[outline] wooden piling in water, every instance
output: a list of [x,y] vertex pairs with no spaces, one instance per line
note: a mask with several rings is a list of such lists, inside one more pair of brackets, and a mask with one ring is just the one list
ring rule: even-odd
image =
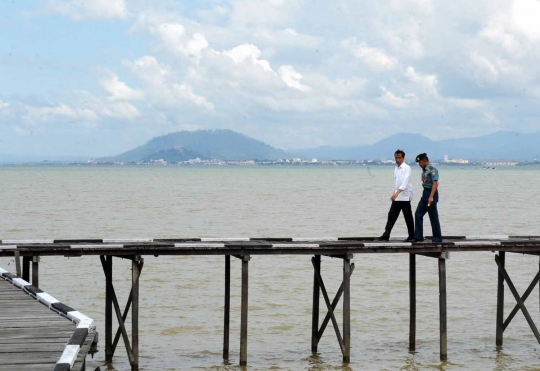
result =
[[447,361],[447,311],[446,288],[446,260],[443,256],[438,259],[439,267],[439,298],[440,320],[440,361]]
[[112,346],[112,304],[112,294],[113,286],[112,282],[113,274],[113,256],[104,256],[105,262],[105,278],[106,282],[105,295],[105,358],[106,362],[112,362],[113,355]]
[[410,319],[409,342],[409,351],[411,352],[415,351],[416,343],[416,254],[409,254],[409,285],[410,307]]
[[224,328],[223,351],[223,359],[228,361],[229,357],[229,353],[230,331],[230,275],[231,271],[230,260],[230,255],[225,255],[225,287],[224,310]]
[[15,263],[16,271],[16,275],[19,277],[21,277],[22,271],[21,267],[21,263],[20,252],[18,251],[17,250],[14,254]]
[[313,259],[314,268],[313,289],[313,295],[312,318],[312,332],[311,349],[312,353],[316,353],[318,349],[319,337],[319,321],[320,287],[317,278],[317,272],[320,271],[321,265],[321,255],[315,255]]
[[351,264],[350,260],[352,255],[347,254],[343,260],[344,264],[343,275],[344,289],[343,298],[344,296],[343,307],[343,345],[344,343],[343,362],[346,363],[350,363],[350,352],[351,344],[350,339],[351,335],[350,310],[350,274]]
[[22,275],[22,279],[28,282],[30,281],[30,269],[31,257],[27,256],[24,256],[23,258]]
[[248,290],[249,286],[248,282],[249,274],[249,265],[250,255],[242,256],[242,276],[241,303],[241,321],[240,344],[240,366],[247,366],[247,358],[248,316]]
[[[502,273],[499,269],[498,272],[497,300],[496,328],[496,346],[503,346],[504,321],[504,278]],[[499,251],[499,261],[502,267],[505,267],[505,251]]]
[[32,259],[32,282],[31,282],[34,287],[39,288],[39,267],[40,257],[38,256],[33,256]]
[[131,371],[139,371],[139,288],[140,268],[140,264],[141,256],[134,256],[132,262],[132,346],[133,362],[131,366]]

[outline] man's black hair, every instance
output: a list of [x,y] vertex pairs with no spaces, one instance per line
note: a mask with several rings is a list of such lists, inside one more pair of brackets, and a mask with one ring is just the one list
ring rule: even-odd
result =
[[429,161],[429,159],[426,153],[423,153],[419,154],[416,158],[416,162],[418,162],[425,159],[425,160]]
[[395,152],[394,156],[399,155],[401,155],[404,159],[405,157],[405,152],[403,150],[399,149]]

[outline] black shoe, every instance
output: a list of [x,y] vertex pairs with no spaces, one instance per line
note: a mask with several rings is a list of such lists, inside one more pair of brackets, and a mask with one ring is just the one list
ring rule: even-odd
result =
[[413,242],[416,240],[414,238],[410,238],[410,237],[406,239],[402,242]]
[[376,240],[377,241],[389,241],[389,237],[387,237],[383,235],[383,236],[378,237]]

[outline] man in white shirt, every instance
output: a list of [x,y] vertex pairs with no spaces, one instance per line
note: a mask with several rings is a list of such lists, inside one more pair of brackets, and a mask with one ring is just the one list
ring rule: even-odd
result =
[[404,216],[408,232],[408,238],[404,241],[409,242],[414,241],[414,221],[411,208],[411,203],[413,195],[413,188],[411,176],[411,167],[405,163],[405,155],[404,151],[398,149],[394,154],[396,165],[394,172],[394,181],[393,194],[391,198],[392,203],[388,214],[388,218],[384,234],[378,239],[385,241],[389,240],[392,229],[399,216],[400,212],[403,211]]

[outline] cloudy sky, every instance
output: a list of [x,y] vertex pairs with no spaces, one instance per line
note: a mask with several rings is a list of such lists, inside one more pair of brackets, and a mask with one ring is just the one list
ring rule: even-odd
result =
[[528,132],[540,131],[540,0],[360,0],[159,0],[0,0],[0,153],[21,154],[98,156],[116,154],[141,144],[156,135],[182,130],[230,128],[284,149],[332,145],[368,144],[400,132],[421,133],[435,140],[486,134],[501,130]]

